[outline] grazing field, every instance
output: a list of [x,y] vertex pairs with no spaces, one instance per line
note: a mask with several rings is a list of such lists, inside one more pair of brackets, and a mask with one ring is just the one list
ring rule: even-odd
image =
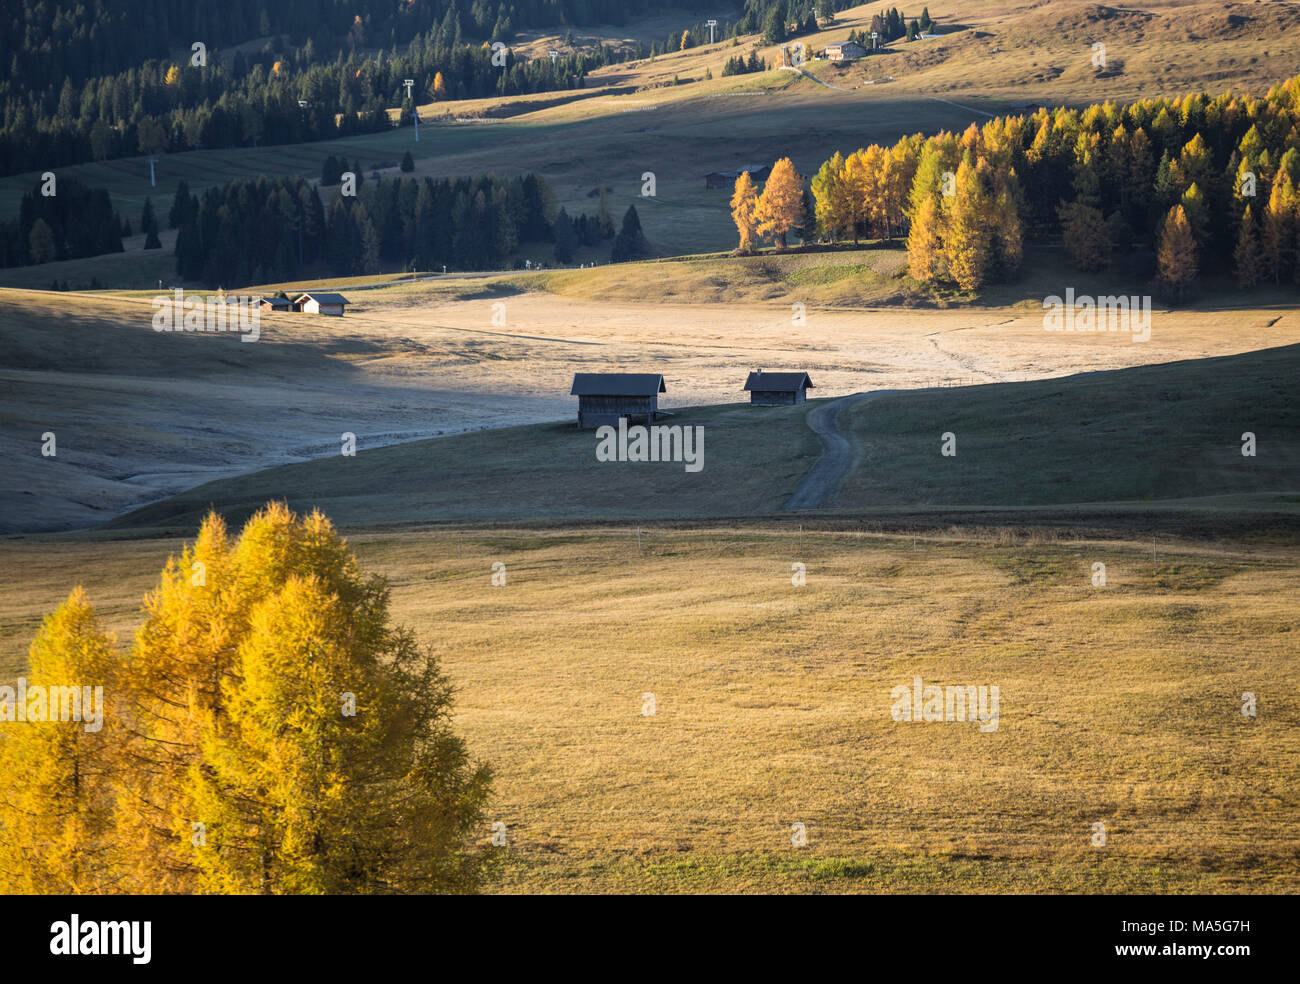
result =
[[703,429],[700,470],[687,471],[684,462],[609,463],[596,460],[596,432],[578,430],[572,421],[492,430],[398,444],[348,457],[337,455],[210,483],[133,512],[109,524],[112,529],[155,527],[180,530],[193,526],[212,505],[240,523],[271,498],[286,498],[299,512],[318,507],[344,524],[378,525],[436,521],[653,517],[658,518],[768,514],[778,511],[821,451],[820,442],[803,422],[807,407],[759,408],[734,404],[715,407],[680,409],[659,424]]
[[[1074,503],[1144,502],[1231,495],[1295,494],[1300,473],[1300,426],[1290,389],[1300,367],[1300,345],[1240,355],[1021,383],[886,393],[840,410],[840,428],[856,446],[853,467],[824,506],[849,515],[931,506],[1049,506]],[[771,408],[729,405],[677,409],[665,424],[703,429],[701,469],[689,472],[678,462],[609,463],[596,459],[597,437],[567,421],[407,442],[350,456],[335,455],[213,482],[137,510],[109,524],[109,529],[156,529],[177,532],[196,526],[209,507],[240,523],[268,500],[283,498],[299,512],[317,508],[346,525],[475,521],[753,517],[778,512],[821,452],[821,444],[804,422],[809,406]],[[1256,455],[1242,455],[1243,432],[1256,434]],[[944,433],[956,435],[955,456],[940,454]]]
[[[885,505],[968,504],[1048,505],[1098,501],[1171,499],[1185,496],[1268,491],[1295,492],[1300,475],[1300,425],[1293,384],[1300,372],[1300,345],[1236,355],[1043,381],[967,387],[957,396],[946,390],[896,394],[845,409],[846,425],[856,444],[857,464],[840,489],[839,508],[849,510]],[[940,448],[943,434],[953,433],[955,455],[942,458]],[[1245,433],[1255,435],[1255,455],[1242,455]]]
[[[364,564],[391,578],[395,614],[440,658],[458,690],[456,729],[497,773],[488,818],[509,828],[493,888],[513,892],[1295,892],[1300,889],[1300,715],[1296,708],[1300,586],[1294,538],[1250,543],[1165,540],[1154,557],[1149,543],[958,530],[919,538],[746,526],[688,529],[654,526],[642,530],[589,528],[358,532],[351,539]],[[127,633],[174,540],[90,541],[59,538],[0,542],[0,673],[11,678],[39,618],[81,581],[118,633]],[[918,677],[927,684],[999,687],[997,730],[966,722],[895,722],[890,691]],[[507,583],[491,586],[491,564],[506,564]],[[794,562],[807,564],[806,586],[790,583]],[[1242,716],[1245,692],[1257,696],[1257,717]],[[795,823],[805,825],[807,847],[791,845]],[[1106,587],[1091,586],[1097,562],[1106,564]],[[1105,824],[1105,847],[1092,846],[1096,823]]]
[[[451,278],[376,286],[340,285],[353,302],[343,319],[268,314],[255,344],[227,335],[154,332],[149,293],[120,297],[0,290],[1,447],[11,464],[0,487],[2,531],[69,529],[104,521],[132,508],[222,478],[277,465],[337,455],[342,433],[354,433],[360,449],[495,427],[574,419],[569,387],[576,371],[658,371],[667,377],[666,409],[740,402],[748,369],[805,369],[812,374],[815,396],[831,397],[867,391],[1013,382],[1242,353],[1300,343],[1294,300],[1261,292],[1258,307],[1226,308],[1216,303],[1152,312],[1151,339],[1044,332],[1041,304],[1007,290],[973,305],[904,308],[851,303],[857,271],[900,254],[889,249],[730,260],[654,262],[566,272]],[[1020,288],[1062,291],[1049,265]],[[41,434],[57,434],[58,458],[40,456]],[[797,457],[803,451],[774,434],[772,451]],[[1051,408],[1067,422],[1086,414],[1076,405]],[[802,304],[803,324],[794,324],[795,304]],[[1101,286],[1078,278],[1080,291]]]

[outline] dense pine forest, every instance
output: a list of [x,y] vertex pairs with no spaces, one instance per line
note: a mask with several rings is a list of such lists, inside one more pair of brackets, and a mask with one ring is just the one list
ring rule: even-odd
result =
[[517,60],[507,49],[494,64],[488,42],[509,42],[517,28],[619,22],[662,6],[657,0],[559,0],[460,4],[455,0],[403,3],[301,0],[268,8],[263,2],[233,2],[197,8],[180,0],[101,0],[92,4],[49,4],[23,0],[6,6],[0,53],[8,72],[0,86],[0,173],[10,174],[145,153],[302,142],[378,130],[390,125],[384,109],[404,104],[403,78],[415,78],[422,101],[512,94],[577,87],[588,70],[622,56],[603,45],[592,51],[568,51],[556,59]]
[[562,208],[555,210],[551,191],[543,180],[531,174],[506,180],[490,176],[444,180],[400,178],[363,180],[355,195],[338,195],[325,207],[316,188],[302,178],[243,180],[207,190],[200,198],[180,184],[168,218],[179,231],[175,249],[178,275],[213,287],[298,279],[313,272],[344,276],[380,273],[381,269],[404,268],[419,271],[446,268],[459,271],[503,268],[523,243],[554,243],[554,260],[567,263],[581,246],[596,246],[615,236],[614,224],[603,196],[596,216],[571,216]]
[[[619,24],[666,6],[662,0],[558,0],[460,4],[457,0],[399,4],[305,0],[267,8],[262,0],[242,0],[198,10],[179,0],[100,0],[92,4],[48,4],[22,0],[6,9],[0,56],[10,71],[0,84],[0,173],[5,175],[144,154],[296,143],[380,131],[393,125],[385,110],[400,106],[405,120],[413,110],[402,82],[412,77],[421,103],[579,88],[588,72],[606,64],[699,45],[711,36],[703,17],[661,41],[629,46],[564,44],[557,59],[518,59],[508,47],[518,28],[568,28],[565,42],[572,42],[572,25]],[[814,31],[853,0],[746,0],[741,17],[719,21],[717,39],[760,33],[773,43]],[[890,37],[901,32],[901,17],[892,8],[880,15]],[[706,8],[689,0],[673,9]],[[492,43],[508,46],[496,54]]]

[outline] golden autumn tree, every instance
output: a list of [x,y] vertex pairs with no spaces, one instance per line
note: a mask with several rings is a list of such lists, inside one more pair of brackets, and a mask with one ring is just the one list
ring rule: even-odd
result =
[[757,244],[757,222],[756,215],[758,200],[756,188],[748,171],[742,171],[736,181],[731,202],[731,213],[739,234],[739,251],[748,252]]
[[1237,286],[1244,289],[1255,286],[1261,279],[1263,274],[1263,255],[1261,250],[1258,226],[1251,205],[1247,204],[1243,212],[1237,241],[1234,251],[1235,275]]
[[1058,209],[1058,215],[1062,223],[1064,244],[1068,256],[1075,267],[1086,272],[1096,272],[1110,265],[1112,244],[1108,225],[1099,208],[1092,204],[1076,200]]
[[275,502],[251,517],[235,541],[215,514],[206,517],[197,540],[170,561],[145,603],[145,619],[129,655],[118,655],[79,589],[47,621],[31,647],[32,686],[101,686],[110,703],[98,730],[64,722],[9,724],[13,714],[0,714],[0,765],[9,781],[0,808],[0,889],[25,892],[420,893],[475,890],[483,879],[485,855],[471,845],[488,794],[490,772],[473,762],[450,726],[450,688],[435,659],[390,620],[387,584],[363,572],[345,542],[320,512],[302,518]]
[[1297,219],[1298,206],[1296,191],[1289,173],[1285,168],[1279,168],[1271,185],[1269,198],[1263,214],[1262,247],[1265,265],[1275,284],[1280,284],[1294,259],[1294,242]]
[[839,235],[849,229],[851,222],[849,215],[848,189],[844,181],[845,159],[838,150],[824,163],[812,180],[811,187],[814,200],[814,212],[818,230],[832,241]]
[[78,587],[44,623],[31,646],[24,691],[34,699],[38,687],[43,696],[39,710],[28,701],[21,717],[16,713],[21,690],[16,693],[0,727],[0,772],[6,781],[0,804],[0,890],[8,894],[106,893],[117,889],[112,833],[114,764],[120,765],[116,725],[119,715],[102,704],[114,692],[117,661],[111,636],[103,631],[83,591]]
[[782,158],[775,163],[758,200],[755,212],[758,233],[764,238],[777,240],[783,249],[786,245],[786,237],[791,230],[800,227],[806,219],[803,197],[803,178],[798,174],[789,158]]
[[943,221],[937,198],[929,197],[924,199],[912,216],[907,245],[909,274],[915,279],[928,282],[937,279],[946,273],[942,241]]
[[999,187],[993,205],[993,243],[995,258],[995,270],[1000,278],[1008,278],[1017,272],[1023,260],[1023,225],[1020,217],[1021,205],[1015,173],[1014,169],[1000,176]]
[[864,198],[863,207],[864,217],[873,236],[879,239],[886,239],[890,226],[888,212],[888,199],[887,184],[888,180],[889,152],[879,145],[874,144],[860,152],[864,170]]
[[241,642],[237,681],[227,681],[229,722],[205,728],[202,771],[195,776],[196,808],[211,823],[208,844],[197,853],[204,890],[226,893],[323,894],[476,889],[480,880],[479,857],[460,848],[481,818],[488,774],[471,766],[463,743],[452,734],[448,723],[449,687],[434,664],[425,658],[408,632],[395,632],[387,625],[387,588],[364,578],[345,557],[339,579],[293,576],[250,610],[248,635]]
[[147,619],[136,635],[134,654],[121,678],[134,712],[125,739],[127,756],[135,766],[121,776],[115,823],[119,842],[132,848],[122,855],[123,875],[130,890],[191,893],[199,889],[192,840],[202,839],[190,786],[191,772],[199,766],[202,728],[205,720],[225,718],[223,681],[234,672],[241,615],[259,588],[236,576],[231,559],[231,546],[224,521],[213,514],[204,521],[194,544],[184,549],[179,559],[170,557],[156,588],[143,601]]
[[435,73],[433,85],[433,94],[435,102],[447,99],[447,89],[444,77],[440,71]]
[[1182,204],[1172,207],[1166,217],[1160,238],[1157,256],[1158,278],[1181,299],[1187,286],[1193,282],[1197,276],[1196,245],[1191,226]]
[[918,166],[917,145],[907,137],[898,141],[890,152],[885,167],[883,186],[885,202],[886,236],[891,239],[906,226],[908,197]]
[[434,660],[416,646],[410,633],[390,626],[385,582],[364,574],[342,538],[320,512],[300,518],[275,502],[251,518],[234,544],[215,515],[207,519],[193,548],[168,565],[139,635],[128,691],[138,707],[133,756],[139,763],[129,797],[119,800],[118,825],[123,845],[139,844],[126,866],[131,885],[214,892],[267,893],[468,891],[477,886],[482,858],[465,846],[470,829],[481,819],[490,773],[470,763],[464,745],[449,729],[450,692]]
[[980,165],[972,163],[967,157],[959,166],[955,178],[955,194],[945,200],[946,228],[944,246],[949,274],[963,291],[972,291],[986,284],[995,257],[993,246],[994,215],[989,195],[982,178]]
[[864,224],[867,220],[870,213],[870,200],[872,185],[872,180],[864,149],[860,149],[847,157],[840,180],[841,192],[842,221],[844,228],[851,231],[853,242],[857,245]]

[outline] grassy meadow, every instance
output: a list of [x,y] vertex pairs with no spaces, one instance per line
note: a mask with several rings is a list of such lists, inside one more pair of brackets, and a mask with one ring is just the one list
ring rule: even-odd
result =
[[[1292,698],[1300,683],[1294,652],[1300,617],[1294,539],[1243,543],[1169,540],[1158,547],[1114,539],[956,528],[918,537],[752,525],[688,528],[661,525],[633,528],[359,531],[350,538],[364,565],[391,578],[394,615],[440,658],[458,690],[456,728],[497,772],[489,818],[509,828],[492,888],[510,892],[1294,892],[1300,889],[1300,715]],[[123,637],[137,624],[139,599],[177,540],[0,541],[0,668],[11,678],[40,619],[79,581]],[[920,675],[926,684],[999,686],[998,730],[983,734],[975,723],[893,722],[890,689]],[[1245,691],[1257,695],[1257,718],[1240,713]],[[506,585],[491,586],[491,564],[506,564]],[[1092,586],[1093,563],[1106,564],[1106,587]],[[790,582],[795,562],[807,564],[806,586]],[[1094,823],[1106,824],[1106,847],[1092,846]],[[807,846],[791,845],[795,823],[804,824]],[[656,713],[641,714],[649,693]]]
[[[851,406],[843,412],[858,450],[857,465],[842,485],[838,506],[849,510],[885,505],[990,504],[1046,505],[1110,500],[1149,501],[1194,495],[1292,491],[1300,468],[1300,421],[1296,414],[1293,382],[1300,369],[1300,345],[1227,356],[1046,380],[964,387],[959,398],[944,390],[904,392]],[[940,457],[941,434],[956,436],[956,455]],[[1256,455],[1242,454],[1244,432],[1256,435]]]
[[[1066,504],[1126,502],[1137,506],[1215,496],[1246,496],[1255,509],[1288,511],[1300,465],[1300,423],[1294,412],[1291,383],[1300,367],[1300,345],[1243,354],[1026,382],[889,392],[840,410],[841,428],[855,445],[855,463],[824,507],[839,515],[884,515],[933,507],[1028,507],[1039,511]],[[731,405],[677,408],[660,423],[704,429],[704,469],[693,473],[671,461],[618,464],[597,461],[595,432],[578,430],[572,421],[494,429],[358,451],[355,457],[332,455],[210,482],[110,521],[106,528],[184,534],[210,507],[239,522],[270,499],[284,498],[297,511],[319,508],[342,524],[367,526],[412,523],[677,519],[766,516],[779,511],[823,449],[806,423],[807,405],[773,408]],[[941,456],[941,434],[957,435],[956,457]],[[1256,433],[1257,455],[1242,456],[1242,432]],[[1250,498],[1263,494],[1277,497],[1264,505]]]

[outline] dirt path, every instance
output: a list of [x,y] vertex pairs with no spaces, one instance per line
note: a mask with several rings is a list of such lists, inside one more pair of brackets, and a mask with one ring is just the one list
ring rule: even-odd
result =
[[947,99],[934,96],[928,96],[925,98],[942,103],[970,112],[993,118],[995,114],[976,108],[962,105]]
[[839,484],[856,463],[857,457],[848,438],[838,429],[839,414],[851,405],[897,391],[893,390],[879,390],[868,393],[858,393],[817,406],[809,412],[806,419],[809,426],[822,440],[826,449],[782,508],[787,511],[818,508],[829,505]]
[[826,82],[799,66],[779,66],[780,70],[795,72],[823,87],[834,90],[845,92],[852,91]]

